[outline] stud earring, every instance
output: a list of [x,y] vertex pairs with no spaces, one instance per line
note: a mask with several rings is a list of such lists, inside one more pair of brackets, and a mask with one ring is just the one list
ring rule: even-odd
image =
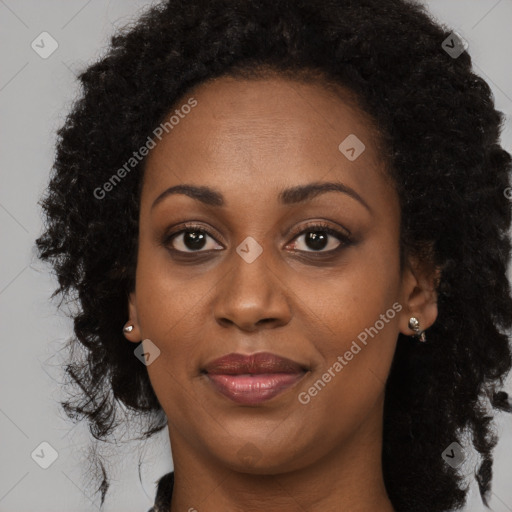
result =
[[129,333],[133,331],[134,326],[132,325],[125,325],[123,328],[123,332],[125,333]]
[[412,329],[415,333],[413,336],[417,338],[420,342],[426,342],[426,338],[425,331],[420,330],[420,324],[419,320],[415,317],[411,317],[408,324],[410,329]]

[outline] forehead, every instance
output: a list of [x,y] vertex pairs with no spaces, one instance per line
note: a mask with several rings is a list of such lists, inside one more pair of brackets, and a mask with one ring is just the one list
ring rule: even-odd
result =
[[[384,165],[377,150],[376,132],[368,117],[356,107],[353,97],[348,90],[323,87],[322,83],[305,83],[278,77],[253,80],[223,77],[199,85],[178,101],[169,115],[176,114],[172,128],[164,135],[147,157],[142,200],[146,203],[169,187],[181,184],[207,185],[224,191],[227,205],[244,195],[264,201],[277,200],[277,191],[294,185],[316,181],[342,181],[351,187],[376,193],[383,192],[386,185]],[[192,99],[198,103],[192,108],[180,109]]]

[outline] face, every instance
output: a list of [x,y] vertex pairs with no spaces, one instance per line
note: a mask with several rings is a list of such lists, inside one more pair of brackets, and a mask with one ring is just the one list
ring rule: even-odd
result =
[[[375,147],[375,137],[362,113],[319,84],[303,84],[279,78],[248,80],[221,78],[196,88],[177,108],[179,115],[148,156],[141,197],[139,244],[135,291],[129,296],[130,321],[136,328],[125,337],[134,342],[143,340],[150,353],[156,345],[160,353],[147,368],[154,390],[168,418],[172,446],[185,446],[193,455],[246,471],[273,473],[305,467],[329,453],[340,452],[360,427],[380,425],[384,390],[399,333],[414,334],[406,324],[411,314],[420,318],[423,330],[435,320],[436,308],[423,292],[421,274],[406,267],[401,273],[399,255],[400,211],[398,197]],[[236,358],[215,366],[212,361],[230,354],[257,355],[246,367]],[[324,185],[332,186],[307,189],[311,184]],[[292,361],[285,366],[280,358]]]

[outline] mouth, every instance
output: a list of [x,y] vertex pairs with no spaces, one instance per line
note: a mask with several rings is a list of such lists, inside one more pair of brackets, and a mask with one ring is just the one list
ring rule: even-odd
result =
[[236,403],[247,405],[254,405],[269,400],[295,385],[308,373],[309,368],[289,359],[269,353],[263,352],[250,355],[232,353],[210,362],[201,372],[206,375],[214,390]]

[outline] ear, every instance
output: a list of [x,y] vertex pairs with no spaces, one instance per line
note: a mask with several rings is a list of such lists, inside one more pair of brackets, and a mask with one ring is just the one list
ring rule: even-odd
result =
[[403,309],[401,313],[399,328],[401,333],[408,336],[414,335],[414,331],[409,326],[409,319],[414,316],[419,320],[419,328],[423,331],[430,327],[436,320],[438,313],[436,288],[439,282],[441,274],[441,269],[420,261],[416,258],[409,258],[407,262],[402,281],[402,301]]
[[138,322],[137,315],[136,300],[136,296],[135,292],[131,292],[128,297],[128,306],[129,318],[125,325],[125,326],[132,325],[133,329],[129,332],[125,332],[123,328],[123,333],[126,339],[132,342],[136,343],[140,342],[142,338]]

